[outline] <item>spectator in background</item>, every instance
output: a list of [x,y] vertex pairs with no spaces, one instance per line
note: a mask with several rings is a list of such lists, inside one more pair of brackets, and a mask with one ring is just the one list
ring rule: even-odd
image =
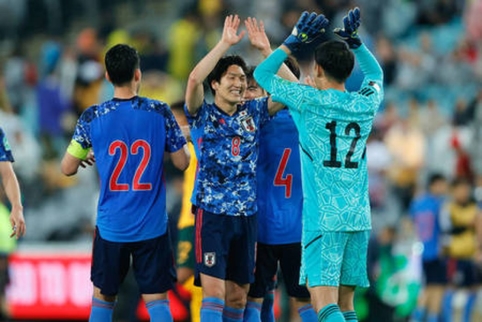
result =
[[425,152],[425,139],[421,130],[417,127],[406,117],[393,125],[387,132],[385,138],[385,142],[392,158],[392,162],[388,171],[388,175],[393,187],[395,194],[399,200],[401,212],[405,213],[413,197],[420,172],[424,164]]
[[414,199],[410,206],[410,214],[418,237],[423,244],[422,262],[425,284],[422,294],[419,298],[419,302],[417,308],[413,314],[412,321],[417,322],[427,321],[428,322],[438,322],[441,307],[441,303],[447,281],[446,274],[447,269],[445,260],[441,255],[441,230],[439,225],[440,215],[447,189],[447,183],[445,178],[439,174],[432,174],[428,180],[428,188],[426,192]]
[[[478,250],[478,245],[477,241],[482,239],[482,235],[476,236],[481,233],[476,226],[479,215],[480,216],[478,207],[476,202],[472,197],[472,186],[470,182],[467,178],[455,178],[451,185],[450,199],[443,208],[441,222],[445,234],[444,249],[445,253],[448,257],[448,275],[450,283],[455,287],[455,290],[464,290],[468,295],[467,302],[462,313],[457,313],[463,315],[463,321],[469,321],[473,305],[475,301],[475,296],[474,287],[481,282],[477,280],[477,269],[474,261]],[[452,316],[455,313],[452,309],[452,299],[455,292],[448,292],[446,296],[443,315],[450,320]]]

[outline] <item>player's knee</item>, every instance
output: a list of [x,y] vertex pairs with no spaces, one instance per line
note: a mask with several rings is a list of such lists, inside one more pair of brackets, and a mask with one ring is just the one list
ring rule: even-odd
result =
[[242,288],[237,288],[235,289],[231,289],[226,295],[226,306],[227,306],[240,309],[245,307],[247,303],[247,290],[246,290]]

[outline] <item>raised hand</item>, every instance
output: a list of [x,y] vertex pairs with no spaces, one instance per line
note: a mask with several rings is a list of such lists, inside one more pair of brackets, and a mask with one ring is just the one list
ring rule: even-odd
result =
[[240,18],[236,15],[230,15],[225,18],[225,19],[223,31],[221,40],[231,46],[236,44],[244,37],[245,31],[241,31],[238,35],[238,30],[240,23]]
[[361,23],[360,10],[357,6],[354,9],[350,10],[346,16],[343,19],[344,29],[336,28],[334,31],[335,34],[346,42],[351,49],[356,49],[361,45],[361,41],[358,35],[358,29]]
[[271,51],[271,47],[270,42],[265,31],[264,24],[262,21],[258,21],[254,18],[248,17],[244,22],[246,27],[251,45],[263,53],[269,54]]
[[317,15],[316,13],[312,12],[311,14],[306,11],[303,12],[295,26],[292,31],[291,35],[285,40],[283,44],[287,47],[293,52],[299,50],[302,45],[311,43],[317,38],[323,35],[325,31],[325,29],[329,24],[329,20],[325,16],[321,14]]

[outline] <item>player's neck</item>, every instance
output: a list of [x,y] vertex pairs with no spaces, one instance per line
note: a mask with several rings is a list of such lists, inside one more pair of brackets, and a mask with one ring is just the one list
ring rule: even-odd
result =
[[238,103],[232,103],[221,99],[216,96],[215,95],[214,102],[217,107],[230,116],[234,114],[237,110]]
[[315,78],[315,83],[318,89],[324,90],[331,89],[338,90],[343,92],[346,90],[345,85],[344,83],[340,83],[326,79],[327,78],[317,78],[316,80]]
[[129,86],[124,86],[126,87],[114,87],[114,93],[113,97],[115,98],[122,99],[129,99],[134,97],[138,95],[136,90],[133,88]]

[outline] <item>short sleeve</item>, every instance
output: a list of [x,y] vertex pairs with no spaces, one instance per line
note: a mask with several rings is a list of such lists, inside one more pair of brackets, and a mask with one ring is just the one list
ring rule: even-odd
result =
[[184,106],[184,111],[189,124],[192,127],[197,127],[199,122],[201,124],[206,117],[208,112],[207,111],[208,109],[206,108],[207,104],[205,100],[204,99],[203,103],[196,113],[197,114],[193,115],[189,112],[186,103]]
[[166,144],[165,151],[170,153],[175,152],[182,148],[187,142],[183,135],[181,130],[170,108],[166,107],[167,109],[165,115],[164,113],[165,118],[166,138]]
[[0,162],[6,162],[4,161],[10,162],[14,162],[14,160],[9,143],[5,135],[4,131],[0,128],[0,155]]
[[259,126],[262,126],[269,121],[271,117],[270,118],[268,107],[268,101],[269,97],[264,97],[256,99],[249,101],[250,107],[249,105],[250,113],[259,115]]
[[90,134],[90,130],[91,122],[93,118],[93,113],[92,107],[83,112],[76,125],[72,139],[72,140],[76,142],[84,149],[88,149],[92,147],[91,137]]

